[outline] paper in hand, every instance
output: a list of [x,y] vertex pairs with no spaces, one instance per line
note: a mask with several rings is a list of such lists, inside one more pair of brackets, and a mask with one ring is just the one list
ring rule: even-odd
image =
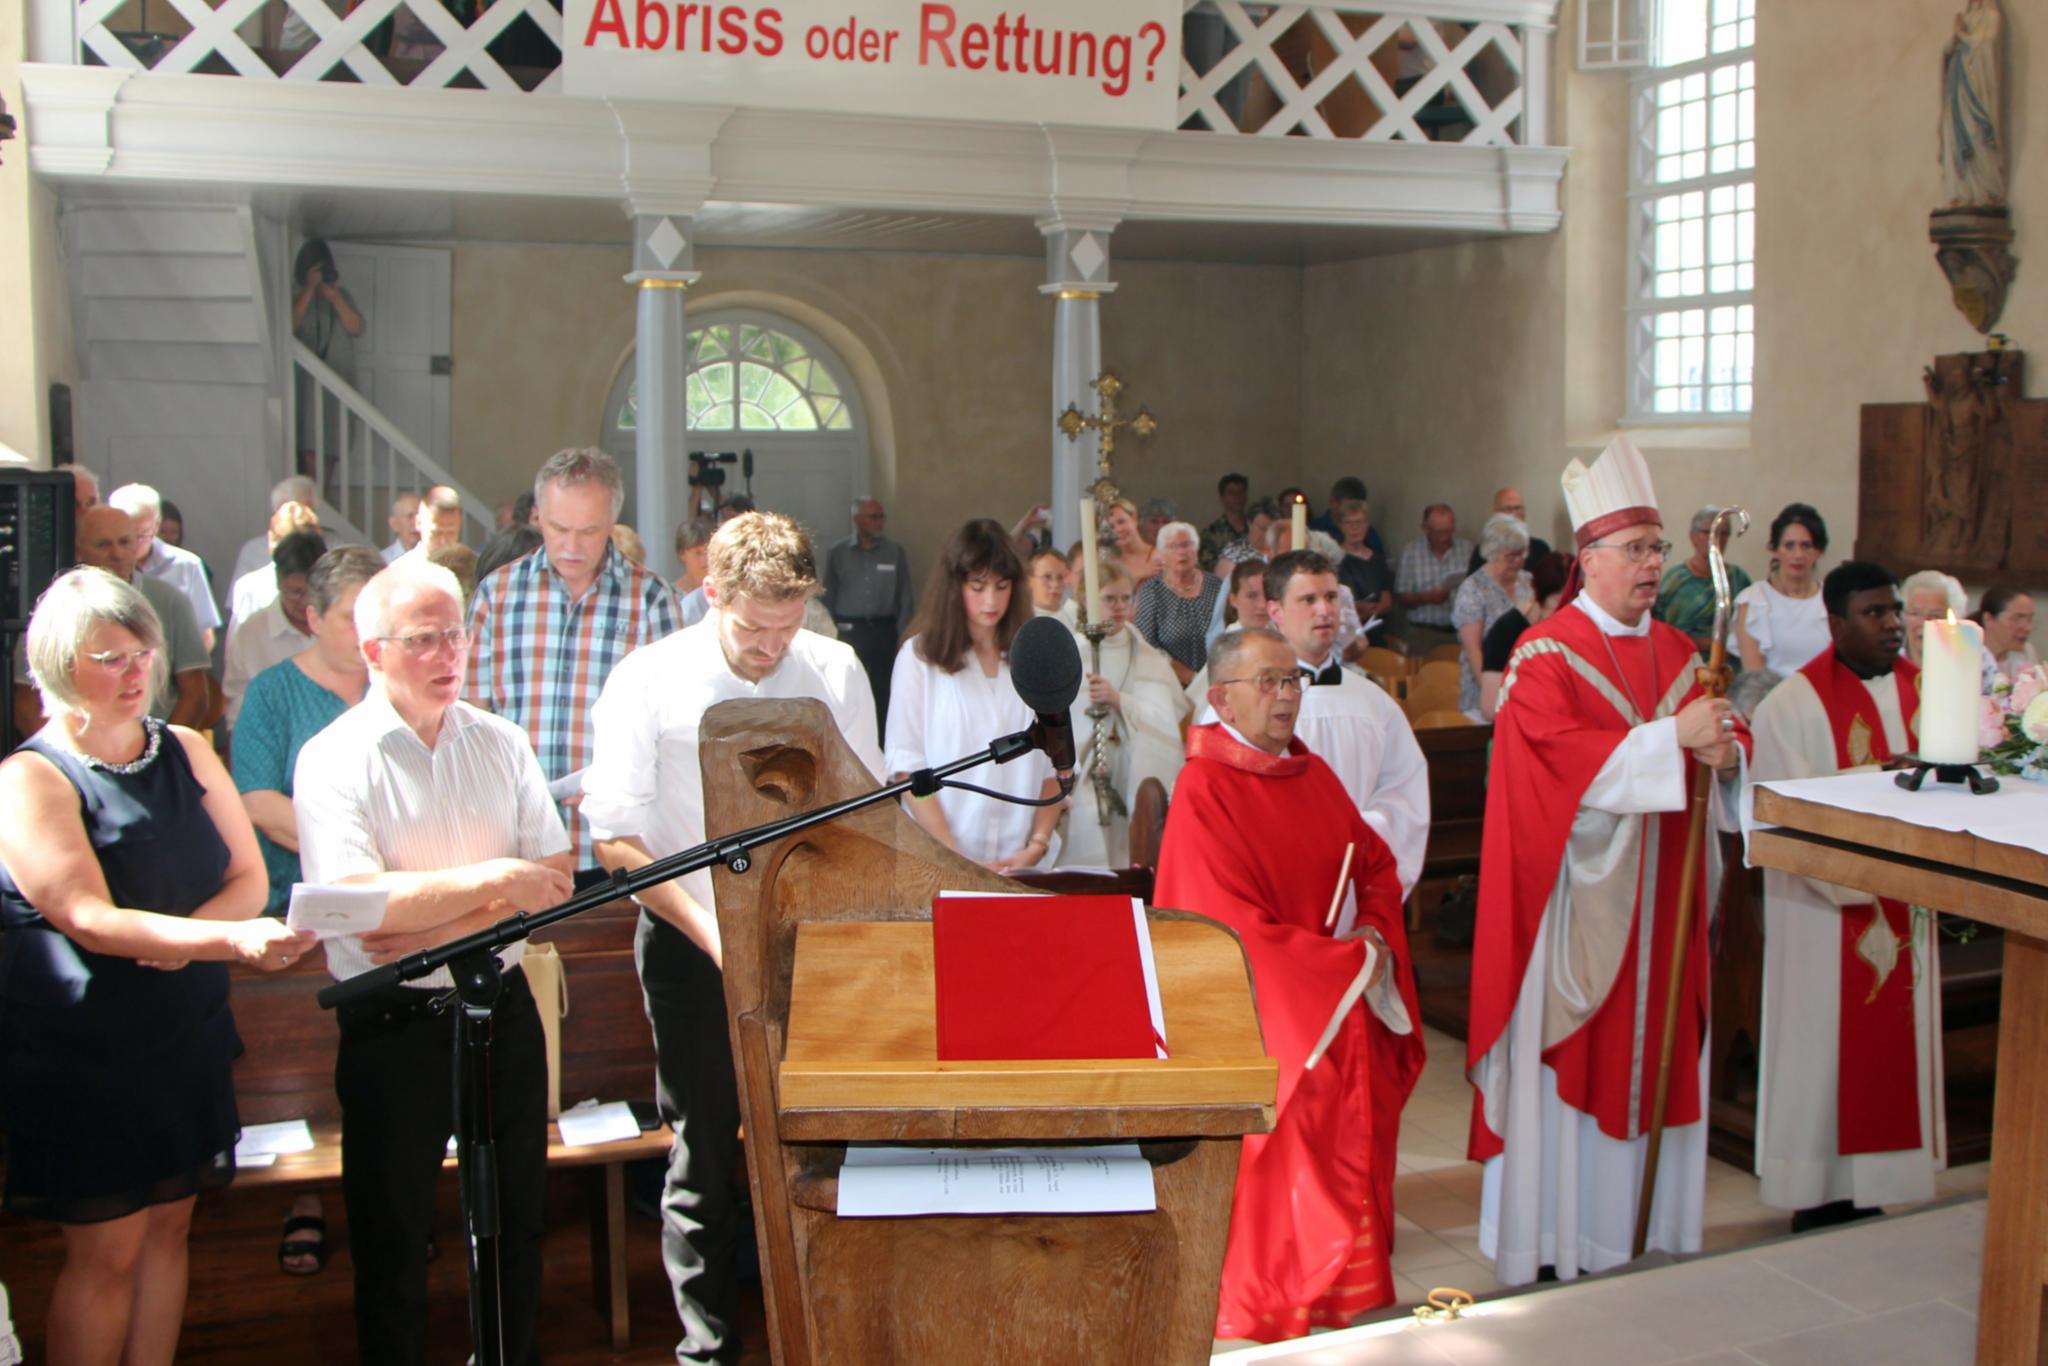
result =
[[580,768],[551,781],[547,785],[550,796],[557,802],[565,802],[581,795],[583,791],[583,777],[588,768]]
[[298,931],[311,931],[323,940],[348,935],[359,935],[376,931],[383,924],[388,893],[377,888],[296,883],[293,888],[286,920],[287,928]]

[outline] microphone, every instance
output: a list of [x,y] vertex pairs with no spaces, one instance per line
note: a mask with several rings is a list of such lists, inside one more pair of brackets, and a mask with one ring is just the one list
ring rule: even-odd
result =
[[1080,689],[1083,673],[1079,652],[1069,629],[1055,617],[1035,617],[1024,625],[1010,645],[1010,670],[1013,689],[1037,717],[1029,733],[1033,744],[1044,751],[1063,784],[1071,780],[1076,761],[1070,709]]

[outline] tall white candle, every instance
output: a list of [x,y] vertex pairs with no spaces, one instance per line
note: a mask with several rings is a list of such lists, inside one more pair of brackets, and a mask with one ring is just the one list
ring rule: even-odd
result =
[[1930,620],[1924,624],[1920,706],[1918,724],[1918,755],[1929,763],[1968,764],[1977,762],[1982,688],[1981,660],[1982,630],[1972,622],[1957,621],[1951,611],[1946,621]]
[[1291,517],[1291,549],[1295,551],[1304,551],[1308,549],[1307,528],[1308,517],[1306,499],[1298,495],[1292,504]]
[[1100,588],[1100,568],[1098,548],[1097,509],[1093,498],[1082,498],[1080,506],[1080,520],[1083,546],[1084,606],[1087,624],[1096,624],[1101,621]]

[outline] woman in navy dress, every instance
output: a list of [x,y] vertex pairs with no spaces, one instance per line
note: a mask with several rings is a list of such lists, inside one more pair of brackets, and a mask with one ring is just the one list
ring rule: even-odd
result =
[[198,735],[148,716],[150,698],[165,676],[160,622],[133,587],[99,569],[79,568],[57,579],[39,602],[28,631],[29,667],[51,721],[0,766],[0,1117],[9,1135],[4,1208],[63,1225],[66,1258],[53,1289],[45,1356],[52,1362],[168,1363],[174,1355],[186,1296],[188,1231],[195,1194],[229,1182],[239,1128],[229,1068],[236,1038],[228,1003],[228,962],[276,970],[298,959],[315,941],[261,915],[268,884],[250,823],[222,765]]

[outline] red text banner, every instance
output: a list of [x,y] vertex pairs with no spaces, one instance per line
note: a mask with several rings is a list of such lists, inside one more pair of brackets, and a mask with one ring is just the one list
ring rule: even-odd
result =
[[886,0],[781,0],[684,3],[680,0],[564,0],[564,89],[570,96],[672,100],[751,107],[957,119],[1164,129],[1174,126],[1180,62],[1179,5],[1172,0]]

